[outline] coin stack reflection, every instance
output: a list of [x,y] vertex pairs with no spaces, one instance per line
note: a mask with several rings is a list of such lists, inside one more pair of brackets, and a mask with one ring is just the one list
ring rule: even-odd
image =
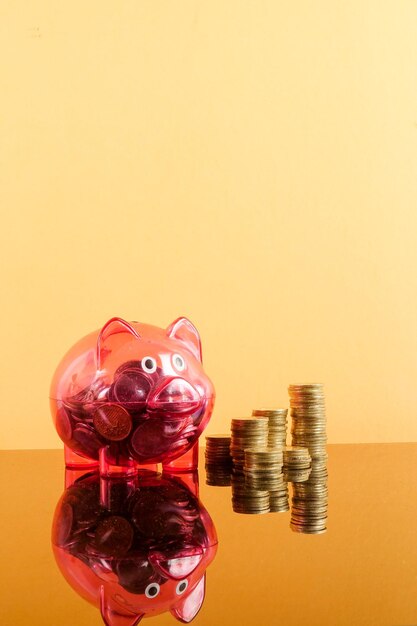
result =
[[286,447],[283,452],[283,471],[286,480],[290,482],[302,482],[308,480],[311,470],[311,458],[307,448],[297,447]]
[[289,510],[288,493],[288,483],[284,480],[284,476],[282,472],[283,462],[283,454],[281,448],[268,448],[264,449],[246,449],[244,470],[247,487],[259,490],[268,490],[269,500],[269,512],[283,512]]
[[290,525],[293,531],[308,534],[320,534],[326,531],[328,503],[327,470],[325,467],[316,467],[318,462],[313,459],[312,463],[312,467],[309,479],[305,482],[293,483],[292,487],[293,489]]
[[206,481],[208,485],[215,486],[230,486],[231,482],[232,462],[232,458],[230,454],[230,449],[231,437],[228,435],[211,435],[206,437],[205,463],[206,475]]
[[326,422],[324,394],[322,384],[314,384],[290,385],[289,389],[292,424],[292,443],[294,447],[307,447],[312,460],[310,476],[306,482],[293,482],[293,492],[291,514],[291,527],[293,531],[310,534],[317,534],[326,532],[328,495],[327,481]]
[[263,449],[255,448],[246,448],[245,453],[244,472],[247,486],[252,488],[269,491],[278,489],[282,486],[284,481],[282,472],[283,460],[283,456],[282,449],[276,448],[267,448]]
[[239,473],[240,474],[233,474],[231,482],[232,488],[232,503],[233,511],[237,513],[254,514],[269,513],[269,492],[266,490],[259,490],[248,487],[243,474]]
[[236,418],[232,419],[231,428],[231,445],[230,449],[233,462],[232,491],[232,504],[234,512],[254,514],[259,513],[264,513],[269,511],[269,494],[267,489],[257,490],[247,485],[244,472],[245,456],[245,449],[254,448],[266,448],[268,443],[268,419],[252,417],[250,418]]
[[251,415],[258,417],[263,417],[268,419],[268,447],[285,447],[286,443],[287,429],[287,419],[288,409],[281,408],[269,409],[261,408],[263,409],[254,409]]

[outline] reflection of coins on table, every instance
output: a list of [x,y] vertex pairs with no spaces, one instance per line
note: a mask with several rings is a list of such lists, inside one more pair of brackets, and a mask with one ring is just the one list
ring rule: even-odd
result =
[[237,513],[248,514],[260,514],[269,512],[269,492],[266,490],[257,490],[250,488],[246,485],[244,476],[240,475],[232,475],[231,486],[232,484],[232,503],[233,511]]
[[220,434],[206,436],[205,462],[206,476],[206,483],[211,486],[230,486],[231,482],[232,462],[232,458],[230,454],[230,447],[231,439],[230,435]]
[[319,534],[325,532],[327,528],[328,495],[327,480],[327,469],[325,474],[321,468],[319,472],[314,473],[316,461],[313,458],[310,476],[305,482],[299,482],[293,481],[293,491],[290,527],[296,532],[311,534]]
[[102,554],[115,557],[122,556],[130,549],[133,541],[134,532],[130,523],[123,517],[113,515],[102,520],[98,525],[95,532],[94,540],[95,548]]
[[231,486],[231,479],[232,471],[230,466],[224,467],[206,466],[206,484],[210,486],[216,486],[220,487],[225,486]]
[[255,489],[266,490],[276,490],[280,488],[284,482],[282,472],[283,456],[281,448],[267,448],[263,449],[251,448],[246,448],[244,452],[245,456],[244,463],[244,473],[247,486]]
[[288,483],[284,481],[283,485],[279,490],[269,491],[269,506],[270,512],[285,512],[290,510],[289,504]]
[[132,426],[132,420],[128,411],[118,404],[107,403],[100,406],[93,412],[93,423],[97,432],[106,439],[112,441],[120,441],[126,438],[130,433]]

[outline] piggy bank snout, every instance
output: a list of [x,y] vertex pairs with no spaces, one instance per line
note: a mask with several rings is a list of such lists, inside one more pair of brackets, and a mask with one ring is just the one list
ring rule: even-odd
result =
[[193,412],[199,408],[202,404],[203,400],[198,391],[190,382],[180,377],[169,377],[161,380],[159,384],[153,389],[148,398],[148,409],[152,411],[159,411],[179,413],[188,413]]

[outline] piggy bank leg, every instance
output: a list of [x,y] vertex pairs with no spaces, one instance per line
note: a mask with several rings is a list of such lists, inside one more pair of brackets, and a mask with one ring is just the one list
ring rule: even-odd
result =
[[85,468],[94,468],[98,466],[98,461],[83,456],[77,453],[72,450],[64,443],[64,450],[65,466],[68,468],[82,469]]
[[125,457],[121,458],[110,445],[100,448],[99,455],[99,461],[100,477],[130,477],[141,473],[150,471],[157,472],[157,464],[139,465],[135,460]]
[[163,463],[163,471],[167,473],[171,473],[189,471],[193,471],[198,469],[198,440],[190,450],[180,457],[168,463]]
[[111,448],[111,446],[102,446],[99,451],[99,463],[100,475],[103,477],[132,476],[136,474],[137,469],[137,465],[133,460],[127,459],[123,459],[123,464],[121,464],[121,460],[114,452]]

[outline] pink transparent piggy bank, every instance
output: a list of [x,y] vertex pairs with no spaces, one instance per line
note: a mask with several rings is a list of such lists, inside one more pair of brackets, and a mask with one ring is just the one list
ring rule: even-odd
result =
[[129,323],[119,318],[112,318],[101,329],[86,336],[72,347],[58,366],[51,384],[51,408],[57,432],[64,443],[67,466],[88,466],[99,464],[102,475],[134,473],[138,467],[162,463],[167,471],[195,469],[198,463],[198,438],[206,426],[212,412],[215,396],[213,385],[203,370],[200,338],[197,330],[188,319],[180,317],[166,329],[136,322]]

